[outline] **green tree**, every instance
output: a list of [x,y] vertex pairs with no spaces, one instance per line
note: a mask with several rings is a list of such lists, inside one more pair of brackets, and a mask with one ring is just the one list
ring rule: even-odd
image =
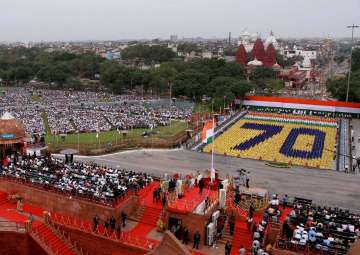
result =
[[26,82],[28,82],[31,78],[33,75],[31,68],[28,66],[19,66],[14,69],[15,76],[14,78],[17,80],[20,80]]
[[355,49],[354,51],[353,49],[352,60],[352,71],[354,72],[358,70],[360,70],[360,49]]
[[163,62],[168,61],[175,57],[176,56],[174,52],[170,49],[166,47],[157,45],[153,46],[144,45],[138,44],[140,45],[131,46],[127,48],[122,51],[122,58],[125,59],[135,59],[137,58],[144,59],[146,64],[151,64],[155,62]]
[[256,67],[250,74],[250,80],[258,80],[271,78],[275,78],[275,72],[272,68],[262,67]]
[[237,97],[239,97],[243,98],[246,94],[246,93],[250,92],[253,88],[253,84],[249,82],[246,80],[235,80],[231,85],[231,90],[233,94]]
[[[345,101],[346,99],[347,83],[347,76],[346,78],[336,79],[335,79],[328,81],[327,86],[328,91],[330,92],[333,97],[341,101]],[[356,71],[352,75],[350,83],[349,96],[349,101],[356,102],[360,102],[360,70]]]
[[191,69],[189,69],[185,71],[178,74],[175,78],[173,84],[173,89],[174,95],[181,96],[179,95],[186,96],[196,99],[200,99],[202,95],[206,94],[207,90],[207,88],[206,84],[207,84],[209,79],[207,75],[201,72]]
[[130,76],[130,72],[128,68],[113,61],[108,61],[103,63],[100,67],[101,77],[101,83],[113,90],[114,93],[122,93],[122,92],[126,87],[129,83],[128,83]]
[[81,77],[82,78],[94,79],[96,74],[100,72],[100,65],[104,60],[98,56],[94,54],[84,54],[75,59],[73,59],[71,63],[73,69],[77,76]]
[[80,80],[81,79],[75,78],[69,78],[66,82],[66,84],[65,82],[67,88],[71,88],[75,90],[80,90],[82,88],[82,84]]
[[236,62],[228,62],[230,63],[226,63],[217,70],[217,75],[220,76],[232,77],[240,79],[245,79],[246,77],[246,71],[243,65],[241,65]]
[[177,50],[180,52],[189,53],[193,51],[197,51],[198,48],[196,44],[192,43],[181,43],[177,46]]

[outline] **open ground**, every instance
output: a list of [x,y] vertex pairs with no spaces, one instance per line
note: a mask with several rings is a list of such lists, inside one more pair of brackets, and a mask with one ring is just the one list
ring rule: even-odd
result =
[[[228,174],[235,176],[237,175],[236,169],[243,168],[251,172],[250,177],[250,185],[267,189],[270,193],[287,194],[291,197],[302,197],[312,199],[316,203],[323,205],[333,206],[337,206],[354,210],[360,210],[360,176],[353,175],[335,171],[327,170],[312,169],[300,167],[284,168],[276,168],[268,166],[262,161],[215,155],[214,165],[223,178]],[[103,165],[126,168],[138,171],[145,171],[160,176],[166,173],[182,173],[186,174],[190,172],[202,171],[210,168],[210,163],[211,155],[197,152],[180,149],[170,150],[163,150],[150,149],[146,150],[129,151],[99,156],[87,157],[89,156],[76,156],[75,159],[82,161],[91,161]]]

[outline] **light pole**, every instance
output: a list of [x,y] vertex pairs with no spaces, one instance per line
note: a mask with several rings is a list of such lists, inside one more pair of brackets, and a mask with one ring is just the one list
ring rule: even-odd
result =
[[79,130],[77,130],[77,136],[78,140],[77,138],[78,142],[78,153],[80,150],[80,143],[79,139],[80,141],[79,136]]
[[170,128],[171,126],[171,112],[172,98],[172,85],[170,80],[168,81],[169,87],[169,95],[170,99],[169,97],[170,101],[170,108],[169,106],[170,114]]
[[351,78],[352,64],[352,57],[354,42],[354,30],[355,28],[359,28],[359,26],[354,24],[350,26],[347,26],[347,28],[351,28],[352,32],[351,48],[350,57],[349,69],[347,85],[346,98],[346,102],[348,102],[349,95],[350,83]]
[[224,94],[223,100],[224,98],[223,102],[224,100],[224,107],[223,108],[225,112],[226,97]]
[[211,104],[212,108],[211,109],[211,113],[213,116],[214,108],[214,99],[212,99]]

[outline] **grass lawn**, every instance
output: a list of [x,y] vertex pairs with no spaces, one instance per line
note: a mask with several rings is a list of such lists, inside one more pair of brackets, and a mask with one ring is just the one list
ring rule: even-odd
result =
[[[46,142],[54,144],[58,143],[65,144],[78,144],[78,140],[80,144],[88,144],[86,145],[96,144],[100,141],[102,143],[106,143],[111,142],[114,144],[119,141],[123,138],[123,134],[119,134],[116,130],[112,131],[100,132],[99,137],[99,141],[96,137],[96,132],[89,133],[71,134],[67,134],[64,142],[60,142],[60,138],[54,135],[48,134],[46,137]],[[158,127],[153,129],[153,131],[159,131],[159,134],[155,134],[150,137],[154,138],[161,138],[165,139],[173,136],[186,129],[188,123],[179,121],[172,121],[170,126],[164,126]],[[150,129],[134,129],[129,131],[125,138],[142,138],[141,134],[145,131],[150,131]],[[45,124],[46,127],[46,121]]]
[[50,129],[48,121],[48,117],[45,111],[44,110],[41,114],[41,118],[43,119],[43,122],[45,130],[46,133],[48,134],[52,133],[50,131]]

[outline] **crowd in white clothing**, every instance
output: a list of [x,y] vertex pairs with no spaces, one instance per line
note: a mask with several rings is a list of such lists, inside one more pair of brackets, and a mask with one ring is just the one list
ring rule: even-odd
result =
[[134,128],[151,128],[168,125],[171,119],[182,120],[189,120],[192,113],[193,104],[189,102],[179,101],[170,103],[169,100],[149,100],[132,94],[126,95],[114,95],[109,93],[103,92],[52,90],[38,89],[28,87],[6,89],[0,98],[0,112],[9,111],[16,118],[22,121],[28,134],[45,133],[44,116],[46,116],[50,131],[54,134],[69,133],[75,132],[106,131],[114,129],[121,130],[126,130]]

